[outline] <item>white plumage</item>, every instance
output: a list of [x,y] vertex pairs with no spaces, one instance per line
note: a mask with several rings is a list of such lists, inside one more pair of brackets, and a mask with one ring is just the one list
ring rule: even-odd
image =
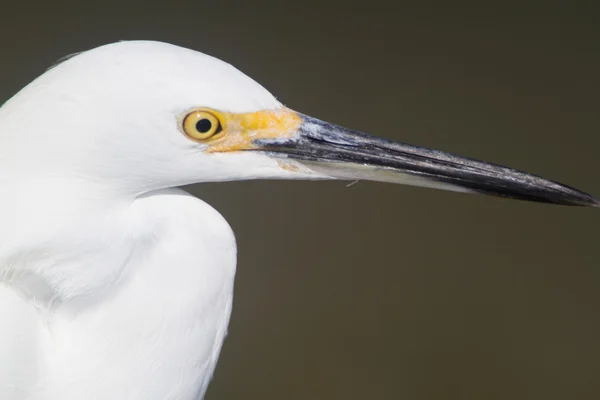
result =
[[[149,42],[123,42],[84,53],[49,70],[0,109],[0,278],[0,400],[135,399],[197,399],[203,395],[216,362],[230,314],[236,250],[234,237],[226,221],[213,208],[179,190],[167,188],[197,181],[219,179],[219,159],[207,162],[197,155],[202,149],[179,132],[175,117],[192,106],[205,104],[237,113],[281,106],[268,92],[229,65],[199,53],[164,44]],[[244,153],[238,162],[257,158],[257,168],[278,164],[264,157]],[[240,179],[252,170],[239,168]]]
[[192,183],[249,179],[368,179],[480,192],[560,204],[598,205],[594,197],[554,182],[509,169],[422,148],[387,141],[310,118],[283,107],[269,92],[228,64],[197,52],[158,42],[122,42],[87,51],[54,66],[0,108],[0,392],[1,400],[193,400],[202,398],[213,373],[231,312],[236,259],[235,239],[227,222],[210,206],[174,187]]
[[[52,310],[45,309],[52,301],[38,305],[37,315],[31,313],[32,307],[25,302],[37,292],[29,293],[25,300],[7,288],[1,289],[2,297],[9,299],[0,309],[13,316],[2,317],[2,333],[3,352],[11,360],[18,360],[21,365],[17,366],[6,363],[8,375],[2,375],[1,399],[198,399],[205,390],[215,366],[230,314],[235,270],[235,241],[230,228],[220,215],[206,204],[182,191],[173,189],[158,192],[137,200],[112,224],[104,226],[98,236],[77,240],[78,254],[67,254],[68,262],[79,268],[91,266],[95,269],[118,266],[118,274],[112,275],[102,291],[66,300],[57,300]],[[13,337],[15,332],[22,332],[22,339]],[[55,249],[66,248],[57,243]]]

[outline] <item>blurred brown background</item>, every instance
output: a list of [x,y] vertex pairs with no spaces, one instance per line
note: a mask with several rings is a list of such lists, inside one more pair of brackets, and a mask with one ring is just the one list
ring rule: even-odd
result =
[[[598,245],[600,211],[542,205],[470,195],[363,182],[349,188],[339,182],[246,182],[195,186],[189,189],[222,212],[235,230],[240,248],[234,311],[227,340],[207,399],[600,399],[600,249]],[[600,195],[599,171],[600,13],[594,2],[507,4],[474,7],[443,2],[414,5],[391,1],[324,1],[252,2],[193,1],[185,2],[6,2],[0,14],[0,99],[7,99],[61,56],[122,39],[155,39],[193,48],[227,60],[264,85],[290,107],[316,117],[402,141],[427,146],[528,170]]]

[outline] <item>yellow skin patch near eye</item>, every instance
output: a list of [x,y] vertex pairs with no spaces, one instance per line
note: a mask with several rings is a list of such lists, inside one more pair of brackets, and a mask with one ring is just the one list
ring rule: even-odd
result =
[[205,152],[228,152],[253,149],[258,148],[253,142],[258,139],[282,139],[291,138],[297,131],[303,120],[296,112],[286,108],[271,110],[266,110],[250,113],[230,113],[211,111],[221,121],[223,132],[216,136],[214,140],[207,140],[208,148]]

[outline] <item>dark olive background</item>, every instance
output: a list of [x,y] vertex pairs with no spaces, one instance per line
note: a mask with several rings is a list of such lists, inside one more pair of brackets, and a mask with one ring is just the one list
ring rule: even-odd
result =
[[[551,206],[416,188],[363,182],[349,188],[342,182],[242,182],[193,186],[188,189],[223,212],[238,236],[239,260],[233,317],[208,399],[600,399],[600,250],[598,246],[600,210]],[[265,86],[289,107],[336,123],[388,137],[524,169],[600,195],[599,168],[600,14],[594,2],[505,3],[474,7],[447,2],[411,4],[388,1],[279,1],[268,2],[200,1],[191,2],[5,2],[0,13],[0,98],[5,100],[64,55],[122,39],[156,39],[196,49],[228,61]]]

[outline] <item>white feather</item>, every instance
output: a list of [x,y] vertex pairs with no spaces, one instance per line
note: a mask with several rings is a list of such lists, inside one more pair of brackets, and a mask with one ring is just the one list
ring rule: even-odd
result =
[[157,42],[122,42],[79,54],[49,70],[0,108],[0,320],[0,400],[195,400],[202,397],[210,379],[225,335],[231,309],[236,250],[234,237],[226,221],[207,204],[171,187],[193,182],[284,176],[292,174],[268,157],[255,154],[206,156],[202,146],[189,140],[179,131],[178,119],[183,111],[202,105],[238,113],[281,107],[280,103],[258,84],[229,65],[204,54]]
[[[0,397],[4,400],[142,399],[153,400],[197,399],[202,396],[212,375],[225,333],[231,310],[236,251],[233,233],[223,218],[208,205],[182,191],[169,190],[147,194],[129,205],[112,224],[104,224],[102,235],[113,239],[83,254],[74,249],[72,262],[82,269],[92,265],[102,279],[101,262],[110,269],[115,261],[120,265],[120,273],[102,289],[57,300],[50,311],[32,292],[18,296],[5,285],[0,292]],[[127,249],[127,256],[119,257],[125,252],[111,251],[110,247]],[[62,268],[61,263],[46,268]],[[112,261],[106,254],[118,255]],[[17,287],[19,278],[11,281]]]

